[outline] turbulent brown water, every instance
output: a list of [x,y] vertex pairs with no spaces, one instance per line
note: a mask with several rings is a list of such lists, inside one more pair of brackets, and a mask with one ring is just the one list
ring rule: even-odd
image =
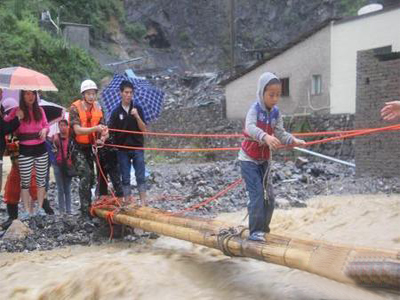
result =
[[[335,282],[325,278],[288,268],[244,258],[227,258],[218,251],[170,238],[162,237],[154,241],[150,240],[130,244],[117,242],[101,246],[85,247],[78,246],[45,252],[21,253],[14,254],[8,253],[0,254],[0,299],[230,299],[363,299],[399,299],[399,295],[382,292],[377,292]],[[274,216],[272,230],[277,233],[304,238],[314,238],[349,244],[396,249],[400,249],[400,196],[375,195],[371,196],[332,196],[315,198],[308,201],[310,207],[286,210],[277,210]],[[222,214],[220,218],[232,222],[241,223],[245,212]]]

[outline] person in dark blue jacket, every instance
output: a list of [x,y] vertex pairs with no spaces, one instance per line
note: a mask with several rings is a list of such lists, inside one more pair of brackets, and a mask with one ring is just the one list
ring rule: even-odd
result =
[[[119,132],[113,132],[114,141],[116,145],[124,146],[128,148],[117,149],[117,155],[122,181],[122,187],[124,196],[127,203],[132,201],[131,193],[131,166],[134,167],[137,184],[141,205],[146,205],[146,186],[145,169],[144,146],[144,138],[143,134],[134,134]],[[127,81],[122,81],[120,87],[122,102],[114,110],[111,115],[109,122],[109,128],[114,129],[139,132],[137,131],[145,132],[147,130],[142,109],[134,103],[134,88],[131,82]]]

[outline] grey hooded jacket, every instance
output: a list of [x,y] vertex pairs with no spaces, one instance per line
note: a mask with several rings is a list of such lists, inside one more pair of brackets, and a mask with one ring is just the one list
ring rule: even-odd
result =
[[[278,79],[273,73],[267,72],[261,75],[259,79],[257,90],[257,100],[251,106],[246,116],[245,126],[245,130],[248,135],[253,139],[258,141],[264,145],[264,138],[267,133],[261,129],[256,125],[257,121],[257,111],[256,106],[258,102],[261,108],[269,115],[269,111],[266,107],[263,100],[263,96],[265,88],[272,79]],[[287,132],[285,130],[283,126],[283,119],[280,113],[277,122],[274,128],[274,136],[279,139],[282,144],[291,144],[293,141],[293,136]],[[244,161],[251,161],[257,163],[262,163],[265,161],[257,161],[251,158],[241,149],[239,152],[238,159]]]

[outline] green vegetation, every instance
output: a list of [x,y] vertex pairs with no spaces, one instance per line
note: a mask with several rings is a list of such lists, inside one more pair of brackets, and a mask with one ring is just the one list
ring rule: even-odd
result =
[[92,25],[91,32],[92,42],[96,43],[100,39],[106,39],[108,36],[108,22],[112,16],[114,18],[118,21],[124,21],[124,16],[123,1],[119,0],[87,0],[83,1],[79,0],[71,0],[67,1],[63,0],[45,0],[49,2],[52,15],[57,16],[58,12],[61,20],[71,22],[88,24]]
[[127,37],[134,39],[137,41],[139,41],[145,36],[147,31],[145,26],[137,22],[133,23],[124,23],[124,31]]
[[186,32],[180,32],[179,34],[179,38],[182,43],[187,44],[190,40],[189,34]]
[[[68,105],[79,96],[79,88],[80,84],[83,79],[90,78],[98,82],[106,73],[100,66],[88,53],[81,49],[74,47],[67,46],[62,39],[43,30],[39,25],[39,21],[38,17],[41,11],[52,8],[57,1],[45,1],[33,0],[29,1],[19,0],[7,0],[0,3],[0,67],[22,66],[36,70],[49,76],[59,89],[59,93],[46,93],[45,97],[61,104]],[[70,4],[76,1],[69,1]],[[99,3],[108,1],[98,1]],[[77,13],[82,11],[77,9]],[[86,1],[90,3],[95,1]]]

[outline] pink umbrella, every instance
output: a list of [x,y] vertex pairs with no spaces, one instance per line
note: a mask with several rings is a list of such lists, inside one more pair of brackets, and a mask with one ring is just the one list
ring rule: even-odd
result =
[[53,91],[58,91],[58,90],[49,77],[36,71],[21,67],[11,67],[0,69],[0,88],[18,90],[30,90]]

